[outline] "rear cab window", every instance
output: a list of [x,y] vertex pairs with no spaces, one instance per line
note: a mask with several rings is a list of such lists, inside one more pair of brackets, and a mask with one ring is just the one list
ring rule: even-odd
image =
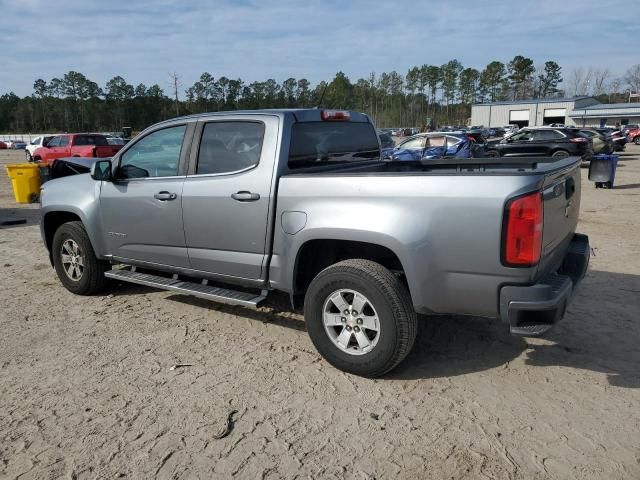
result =
[[74,145],[79,146],[107,146],[108,143],[105,137],[101,135],[77,135],[74,140]]
[[297,169],[316,166],[344,164],[380,159],[380,149],[377,134],[372,124],[367,122],[337,122],[321,121],[319,122],[298,122],[293,124],[292,129],[288,163],[289,169]]

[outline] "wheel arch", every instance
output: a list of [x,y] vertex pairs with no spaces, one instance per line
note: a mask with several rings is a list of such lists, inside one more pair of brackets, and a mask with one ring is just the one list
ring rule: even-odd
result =
[[96,241],[94,233],[87,223],[86,219],[81,212],[70,210],[54,210],[43,213],[41,226],[42,236],[48,251],[50,261],[53,265],[52,250],[53,237],[60,226],[66,223],[74,221],[78,221],[82,224],[86,231],[93,249],[99,258],[102,252],[101,243]]
[[405,270],[399,256],[390,248],[380,244],[361,241],[326,238],[309,240],[302,244],[298,250],[293,266],[292,283],[293,294],[303,294],[315,276],[326,267],[347,259],[364,259],[374,261],[400,276],[406,285]]

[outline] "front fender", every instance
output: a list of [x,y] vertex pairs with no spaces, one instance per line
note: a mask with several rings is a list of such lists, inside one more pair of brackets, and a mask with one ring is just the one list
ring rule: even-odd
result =
[[50,181],[44,184],[41,194],[41,233],[46,246],[46,228],[48,220],[48,215],[59,213],[66,213],[77,216],[83,224],[88,235],[97,257],[102,257],[107,254],[106,247],[101,230],[100,214],[98,209],[101,183],[92,179],[89,174],[80,174]]

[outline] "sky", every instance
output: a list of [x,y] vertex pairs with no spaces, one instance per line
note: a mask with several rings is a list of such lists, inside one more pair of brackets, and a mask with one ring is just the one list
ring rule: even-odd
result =
[[608,68],[617,76],[640,59],[634,47],[640,36],[640,25],[630,6],[639,0],[455,0],[365,1],[305,0],[0,0],[0,94],[12,91],[20,96],[31,95],[34,80],[60,77],[70,70],[78,71],[103,87],[110,78],[120,74],[131,84],[158,84],[169,93],[169,71],[178,73],[182,94],[205,70],[216,77],[240,78],[247,83],[273,78],[280,82],[290,77],[309,79],[313,85],[322,80],[331,80],[337,71],[343,71],[352,81],[376,73],[395,70],[403,74],[413,66],[425,64],[440,65],[456,57],[466,67],[481,69],[493,59],[506,63],[516,55],[531,57],[537,66],[554,59],[561,65],[566,79],[574,67]]

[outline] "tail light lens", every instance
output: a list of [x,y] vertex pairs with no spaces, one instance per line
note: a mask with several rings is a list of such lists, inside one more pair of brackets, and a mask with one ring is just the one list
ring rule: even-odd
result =
[[505,212],[506,216],[503,229],[503,263],[507,266],[523,267],[536,265],[540,260],[542,244],[543,222],[543,201],[540,191],[513,199],[508,202]]
[[327,121],[349,121],[351,117],[349,111],[341,110],[323,110],[321,113],[322,120]]
[[590,140],[589,139],[582,137],[575,137],[577,138],[572,138],[571,137],[570,142],[575,143],[586,143]]

